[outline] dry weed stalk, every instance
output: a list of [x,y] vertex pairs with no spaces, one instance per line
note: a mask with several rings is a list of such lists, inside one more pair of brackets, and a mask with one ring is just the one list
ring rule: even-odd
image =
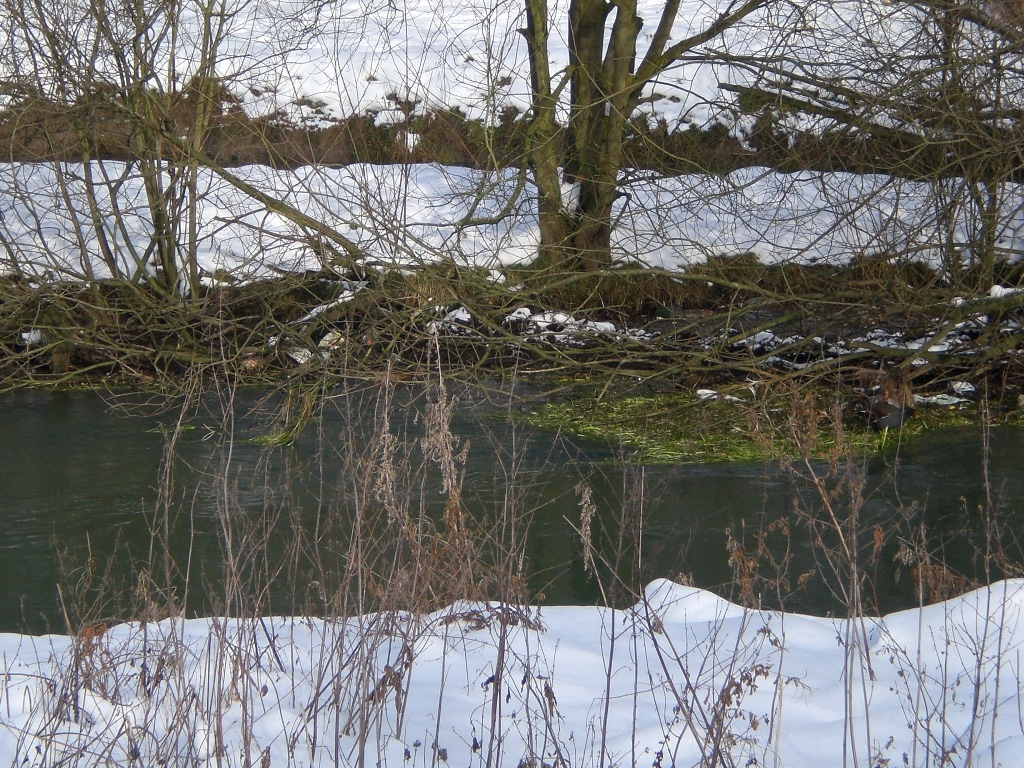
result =
[[[208,761],[266,766],[270,754],[258,738],[285,670],[302,669],[314,694],[294,707],[295,719],[281,724],[294,763],[303,763],[372,764],[381,742],[403,739],[409,764],[439,766],[447,761],[453,735],[442,729],[447,665],[439,682],[433,732],[410,734],[407,721],[418,656],[426,646],[444,658],[451,642],[475,632],[494,647],[469,732],[458,735],[471,745],[472,764],[490,768],[521,760],[523,765],[677,764],[687,748],[697,749],[702,768],[732,767],[755,754],[766,765],[782,727],[784,625],[758,625],[763,590],[788,591],[788,523],[779,520],[750,540],[742,531],[730,532],[728,553],[743,610],[724,609],[705,639],[673,634],[637,591],[643,567],[647,484],[642,468],[626,475],[619,508],[603,518],[591,484],[577,483],[580,541],[588,573],[598,581],[607,606],[627,601],[636,608],[610,613],[602,631],[603,695],[595,697],[587,736],[567,734],[563,722],[567,697],[551,660],[522,637],[544,630],[536,612],[526,607],[524,529],[528,521],[514,461],[509,462],[504,491],[491,512],[474,512],[463,494],[468,448],[452,431],[454,400],[443,378],[435,384],[418,424],[425,432],[412,440],[398,424],[400,386],[388,377],[370,399],[338,402],[351,411],[343,433],[319,436],[343,455],[336,477],[319,477],[322,507],[308,529],[282,505],[265,511],[290,523],[295,542],[273,549],[274,530],[265,519],[250,520],[234,497],[232,432],[222,434],[217,469],[222,566],[215,585],[231,615],[210,623],[201,676],[186,680],[183,670],[199,654],[179,641],[181,621],[139,624],[148,651],[142,666],[131,666],[111,625],[80,622],[75,654],[41,707],[32,732],[56,742],[68,722],[85,723],[106,738],[102,759],[136,765],[163,749],[181,764]],[[804,399],[795,403],[789,424],[802,451],[788,467],[805,482],[793,516],[811,531],[819,566],[848,610],[843,666],[848,764],[864,764],[881,754],[866,723],[874,677],[870,588],[874,568],[885,555],[892,533],[865,514],[863,468],[844,446],[838,415]],[[634,731],[643,707],[665,705],[661,751],[655,756],[610,754],[613,706],[624,697],[632,703]],[[322,621],[275,622],[267,616],[278,578],[309,579],[294,612],[306,611],[312,600]],[[983,724],[994,695],[982,673],[982,655],[1004,652],[995,633],[970,674],[971,705]],[[196,565],[173,562],[168,521],[155,525],[158,556],[137,582],[145,588],[149,572],[192,573]],[[905,694],[915,717],[942,719],[922,697],[923,681],[907,677]],[[906,555],[933,589],[953,586],[914,549]],[[767,716],[748,705],[748,696],[773,684],[775,706]],[[319,635],[299,665],[289,635],[306,629]],[[826,431],[838,435],[836,450],[825,463],[813,458]],[[138,605],[168,605],[172,585],[138,601]],[[941,762],[925,727],[915,732],[930,761]],[[146,703],[132,716],[116,707],[136,692]],[[242,732],[242,755],[226,755],[232,727]],[[786,537],[787,548],[778,556],[766,538],[775,532]],[[68,614],[79,618],[97,612],[87,605]],[[631,676],[631,692],[620,688],[622,675]],[[514,735],[522,755],[507,752]]]

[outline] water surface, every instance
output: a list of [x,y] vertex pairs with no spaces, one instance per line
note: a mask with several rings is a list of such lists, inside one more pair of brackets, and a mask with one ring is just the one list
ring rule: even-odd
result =
[[[291,446],[268,447],[255,439],[281,428],[280,399],[246,391],[211,398],[190,415],[167,463],[169,440],[178,412],[146,397],[78,392],[19,392],[0,395],[0,430],[4,459],[0,464],[0,631],[63,629],[70,602],[83,599],[112,562],[108,577],[130,585],[139,562],[146,562],[159,509],[173,518],[172,546],[176,557],[192,563],[191,613],[217,610],[216,600],[204,594],[199,582],[215,584],[224,547],[222,523],[226,512],[252,520],[274,519],[269,535],[275,546],[285,547],[295,524],[312,530],[347,509],[342,500],[361,490],[349,456],[366,454],[365,441],[381,423],[381,401],[369,390],[330,399]],[[767,606],[783,593],[787,608],[812,613],[842,612],[824,559],[793,512],[795,507],[826,520],[812,486],[771,464],[631,465],[617,447],[556,437],[551,433],[519,426],[501,415],[503,407],[468,390],[461,393],[451,424],[459,445],[467,444],[462,497],[471,514],[486,516],[502,506],[508,486],[517,488],[519,509],[530,511],[526,551],[531,590],[541,602],[592,604],[614,587],[607,569],[599,581],[585,569],[576,530],[580,519],[578,483],[588,481],[597,503],[596,536],[608,561],[619,559],[618,573],[626,583],[660,576],[679,577],[735,597],[737,590],[727,548],[729,531],[749,555],[757,551],[757,533],[768,530],[767,551],[784,566],[789,583],[752,582]],[[920,438],[891,455],[863,461],[865,500],[856,529],[869,555],[875,530],[884,536],[867,591],[882,611],[913,606],[918,598],[909,567],[893,559],[901,541],[924,535],[935,558],[976,576],[990,563],[981,556],[999,537],[1001,552],[1019,560],[1011,532],[1020,528],[1024,481],[1016,466],[1024,446],[1023,432],[1007,428],[990,431],[987,497],[981,434],[976,430],[952,430]],[[412,445],[422,437],[426,397],[413,390],[396,394],[386,425],[399,441]],[[444,501],[436,471],[413,490],[428,514],[440,514]],[[275,596],[271,608],[285,612],[308,585],[291,585]],[[980,534],[985,517],[979,509],[995,511],[1004,530],[1001,536]],[[640,521],[643,534],[618,535],[622,516]],[[97,617],[125,610],[124,601],[93,606]],[[799,576],[813,570],[817,574],[797,591]],[[776,570],[762,558],[759,573],[767,577]],[[88,562],[91,583],[81,582]]]

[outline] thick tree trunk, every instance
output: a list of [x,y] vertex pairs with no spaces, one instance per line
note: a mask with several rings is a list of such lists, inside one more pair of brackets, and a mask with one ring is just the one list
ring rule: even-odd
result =
[[540,237],[539,262],[545,267],[556,267],[565,261],[572,228],[562,198],[561,169],[561,132],[556,119],[557,94],[552,88],[548,50],[547,6],[545,0],[526,0],[526,29],[522,30],[526,40],[530,63],[533,98],[531,123],[528,135],[528,159],[537,189]]
[[[622,142],[626,121],[636,105],[632,71],[635,64],[635,42],[641,23],[630,0],[614,5],[603,0],[572,0],[569,11],[569,64],[570,116],[562,152],[561,131],[555,123],[555,100],[545,57],[539,49],[546,46],[546,31],[538,29],[541,13],[529,14],[527,34],[534,78],[534,140],[529,157],[538,189],[542,261],[567,270],[593,270],[605,267],[611,262],[612,207],[618,193],[617,184],[622,158]],[[564,166],[565,181],[576,185],[575,199],[568,206],[562,198],[561,166]],[[616,14],[611,37],[606,49],[605,28],[610,14]],[[543,0],[528,0],[528,10]]]
[[153,282],[171,298],[177,298],[178,279],[179,275],[178,266],[175,222],[170,214],[172,203],[168,182],[164,177],[165,164],[162,144],[159,134],[152,128],[153,122],[152,110],[147,110],[139,120],[133,140],[133,150],[136,155],[151,219],[151,239],[150,250],[155,256],[155,266],[159,268],[159,274]]
[[575,183],[577,191],[575,203],[571,211],[567,211],[565,217],[569,225],[564,235],[565,267],[590,271],[603,268],[611,262],[612,207],[617,195],[616,174],[603,178],[580,174],[574,177],[567,173],[567,177]]
[[[665,0],[641,61],[637,61],[637,41],[644,23],[637,13],[637,0],[571,0],[569,11],[569,66],[566,80],[553,84],[547,50],[548,0],[525,0],[527,25],[524,30],[530,61],[533,96],[528,158],[538,190],[541,243],[540,255],[545,264],[571,269],[597,270],[611,262],[612,213],[623,161],[623,138],[626,125],[638,104],[643,87],[684,55],[713,39],[761,7],[768,0],[746,0],[731,6],[701,31],[670,44],[681,0]],[[569,124],[564,132],[556,123],[556,104],[565,85],[569,86]],[[566,181],[578,183],[578,196],[571,209],[563,203],[561,170],[564,166]]]

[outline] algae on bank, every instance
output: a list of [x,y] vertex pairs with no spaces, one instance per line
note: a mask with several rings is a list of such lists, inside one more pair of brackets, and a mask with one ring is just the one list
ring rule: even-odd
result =
[[608,395],[594,391],[549,401],[518,413],[522,422],[632,449],[632,459],[639,463],[698,463],[732,461],[759,461],[791,457],[798,454],[798,440],[807,438],[809,420],[814,421],[812,455],[823,459],[833,454],[840,440],[842,448],[861,454],[893,450],[903,442],[926,431],[945,427],[970,425],[977,422],[977,408],[973,405],[950,408],[923,407],[899,431],[873,432],[851,406],[838,406],[822,394],[804,401],[813,403],[814,412],[795,416],[792,391],[755,398],[743,388],[731,397],[702,398],[695,392],[677,392],[646,395]]

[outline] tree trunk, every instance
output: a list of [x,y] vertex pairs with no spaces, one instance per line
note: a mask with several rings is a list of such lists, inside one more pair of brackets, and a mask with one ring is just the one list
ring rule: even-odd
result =
[[522,32],[526,38],[530,62],[532,98],[532,117],[527,137],[527,157],[537,189],[540,242],[538,261],[543,267],[557,267],[563,264],[567,255],[566,249],[571,232],[570,220],[563,204],[560,172],[562,135],[556,119],[557,92],[552,89],[548,48],[547,6],[545,0],[526,0],[526,27]]
[[[553,89],[547,65],[545,16],[533,7],[543,5],[542,0],[528,0],[528,27],[526,31],[534,85],[533,141],[530,148],[530,160],[539,195],[538,211],[541,240],[540,254],[543,264],[567,270],[597,270],[611,263],[612,206],[618,194],[618,177],[623,155],[622,141],[626,122],[636,105],[636,86],[632,79],[635,62],[635,41],[642,23],[635,13],[635,2],[625,0],[615,6],[603,0],[572,0],[569,11],[569,63],[570,113],[568,131],[562,132],[555,122],[555,105],[560,87]],[[564,166],[564,182],[576,186],[571,201],[563,200],[561,170]],[[604,42],[607,19],[614,11],[615,19],[607,49]],[[561,151],[563,133],[565,146]]]
[[[628,121],[639,103],[643,87],[685,55],[702,46],[759,9],[769,0],[740,0],[701,30],[683,39],[671,43],[673,27],[682,0],[664,0],[655,30],[646,37],[647,49],[638,63],[636,45],[644,23],[637,13],[637,0],[571,0],[569,11],[569,65],[567,77],[557,84],[552,83],[547,47],[548,0],[525,0],[527,24],[524,30],[530,62],[532,87],[531,119],[527,156],[537,186],[539,223],[541,236],[540,257],[545,264],[570,269],[596,270],[611,264],[612,206],[619,195],[618,179],[623,163],[623,138]],[[556,123],[556,107],[562,89],[569,85],[569,123],[565,132]],[[565,171],[565,181],[576,184],[575,200],[570,207],[563,202],[561,168]]]

